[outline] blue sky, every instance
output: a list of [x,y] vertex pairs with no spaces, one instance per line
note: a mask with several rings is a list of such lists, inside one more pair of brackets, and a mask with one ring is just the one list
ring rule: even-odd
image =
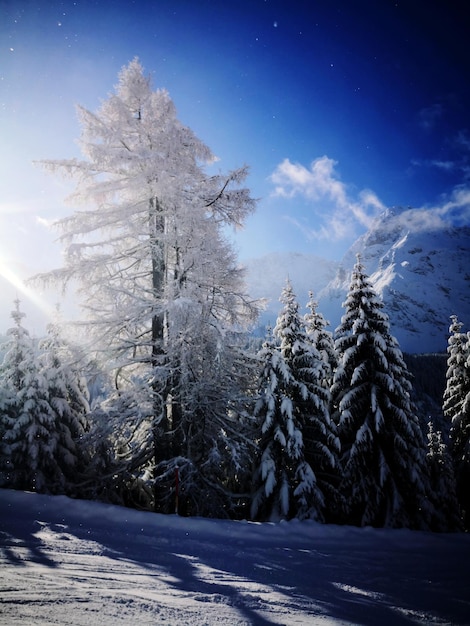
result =
[[[246,163],[251,167],[248,184],[259,201],[258,210],[234,241],[241,259],[281,250],[307,251],[337,260],[382,208],[397,205],[421,207],[458,222],[469,222],[470,172],[470,55],[468,51],[469,18],[459,2],[415,0],[291,1],[255,0],[51,1],[0,0],[0,283],[7,300],[19,290],[19,279],[60,265],[60,249],[47,225],[72,210],[62,201],[71,188],[32,165],[33,160],[79,156],[76,141],[80,132],[74,108],[77,102],[94,111],[113,88],[120,68],[137,55],[157,87],[168,88],[182,121],[212,148],[223,171]],[[20,293],[22,301],[35,294]],[[0,330],[5,326],[0,315]]]

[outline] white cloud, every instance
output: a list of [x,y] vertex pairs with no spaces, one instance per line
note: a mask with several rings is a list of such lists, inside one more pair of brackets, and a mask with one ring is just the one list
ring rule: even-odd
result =
[[[412,232],[434,231],[446,228],[450,225],[461,226],[470,224],[470,188],[465,186],[460,186],[455,188],[449,195],[442,198],[440,203],[429,205],[414,209],[410,209],[402,212],[396,218],[401,224],[406,226]],[[393,221],[390,226],[393,227]]]
[[413,159],[411,162],[412,165],[418,167],[425,167],[436,168],[448,172],[457,172],[462,170],[463,162],[454,160],[430,159]]
[[375,193],[370,190],[362,190],[356,198],[352,198],[345,183],[341,181],[335,170],[337,162],[325,155],[314,160],[308,168],[301,164],[292,162],[286,158],[278,165],[270,177],[271,182],[275,185],[273,196],[287,198],[301,197],[312,203],[317,216],[319,212],[323,223],[314,229],[309,227],[290,216],[287,219],[301,230],[310,239],[320,239],[339,240],[351,236],[355,231],[357,226],[368,228],[373,220],[385,207]]
[[444,221],[459,225],[470,224],[470,186],[458,186],[453,191],[450,196],[444,199],[441,204],[431,209],[437,213]]
[[274,193],[276,195],[286,197],[293,197],[296,195],[302,195],[313,200],[317,200],[324,196],[329,197],[338,201],[344,201],[344,185],[335,178],[334,169],[337,162],[325,156],[313,160],[309,169],[299,163],[293,163],[287,158],[282,161],[276,168],[270,178],[272,182],[276,185]]

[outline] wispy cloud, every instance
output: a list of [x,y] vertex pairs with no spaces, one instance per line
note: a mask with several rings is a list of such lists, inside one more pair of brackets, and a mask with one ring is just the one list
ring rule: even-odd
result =
[[[466,186],[458,186],[452,190],[450,194],[442,197],[440,202],[413,209],[404,210],[396,216],[396,221],[403,225],[412,232],[421,232],[441,230],[450,226],[448,225],[459,226],[470,225],[470,187]],[[390,228],[394,228],[394,219],[390,223]]]
[[470,187],[467,185],[462,185],[455,188],[449,197],[443,199],[440,204],[427,210],[433,210],[443,221],[458,225],[470,225]]
[[[438,169],[451,175],[457,175],[462,176],[463,181],[470,181],[470,133],[468,129],[462,128],[455,133],[449,136],[446,135],[444,141],[439,150],[441,154],[445,155],[445,158],[418,158],[411,161],[413,167]],[[440,105],[432,105],[432,106],[422,110],[418,116],[420,125],[427,131],[432,129],[437,122],[438,118],[444,115],[444,108]]]
[[287,219],[296,226],[310,239],[323,239],[338,240],[352,236],[358,225],[368,228],[372,221],[385,207],[375,193],[368,189],[362,191],[355,197],[351,197],[351,193],[345,183],[341,181],[335,169],[337,162],[325,155],[314,160],[308,168],[301,164],[292,162],[286,158],[275,169],[270,178],[275,187],[272,196],[287,198],[301,197],[311,203],[317,217],[319,213],[323,223],[319,227],[311,228],[300,222],[295,218],[288,215]]
[[452,174],[460,176],[465,181],[470,180],[470,160],[467,154],[463,154],[454,159],[414,159],[410,162],[412,166],[422,168],[422,167],[429,168],[433,168]]
[[418,167],[426,167],[435,168],[449,172],[458,171],[460,168],[460,164],[456,161],[452,160],[432,159],[413,159],[411,162],[412,165]]

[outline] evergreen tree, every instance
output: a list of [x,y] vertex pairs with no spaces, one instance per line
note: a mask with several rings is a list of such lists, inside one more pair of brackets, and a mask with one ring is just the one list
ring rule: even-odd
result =
[[426,462],[426,448],[424,437],[410,400],[411,382],[398,342],[390,334],[388,317],[383,310],[383,304],[372,287],[358,256],[344,308],[345,312],[336,333],[335,345],[339,360],[332,387],[335,416],[341,441],[343,470],[341,489],[348,507],[345,522],[357,525],[422,528],[427,527],[432,508],[428,500],[429,484]]
[[4,366],[0,370],[0,488],[12,486],[13,477],[12,472],[12,447],[6,436],[15,420],[17,415],[16,393],[10,387],[6,385],[4,378]]
[[430,473],[432,499],[434,503],[434,511],[431,529],[442,532],[463,530],[459,504],[457,498],[455,476],[449,452],[446,445],[443,441],[441,432],[435,429],[431,420],[428,421],[428,451],[427,456]]
[[274,332],[278,347],[271,341],[266,341],[259,355],[263,369],[260,382],[260,393],[255,413],[261,425],[259,441],[259,458],[254,477],[254,494],[252,502],[252,516],[263,519],[310,518],[323,521],[333,503],[335,494],[334,479],[337,467],[338,440],[328,412],[329,393],[321,384],[324,362],[308,340],[304,326],[298,312],[298,304],[289,281],[280,298],[284,306],[278,318]]
[[447,370],[446,375],[446,387],[444,394],[443,410],[445,415],[452,421],[454,417],[461,414],[465,400],[470,388],[470,373],[467,365],[467,361],[469,356],[468,349],[468,339],[465,333],[461,332],[463,324],[458,320],[457,316],[452,315],[449,329]]
[[37,366],[37,356],[34,344],[27,331],[22,325],[23,314],[20,310],[20,304],[17,299],[12,315],[16,326],[7,332],[10,338],[1,373],[1,386],[15,400],[4,415],[3,451],[6,459],[5,486],[17,489],[51,493],[63,493],[66,483],[66,477],[58,460],[61,454],[61,443],[54,411],[49,403],[47,384]]
[[448,367],[446,377],[446,388],[444,394],[443,412],[446,417],[450,419],[451,423],[450,431],[451,451],[454,463],[457,485],[457,492],[466,528],[470,527],[470,498],[468,486],[470,482],[470,334],[461,333],[462,324],[458,320],[456,316],[452,316],[448,344]]
[[324,317],[322,313],[318,311],[318,303],[313,296],[313,292],[309,292],[309,300],[307,304],[308,312],[304,317],[307,335],[314,347],[319,353],[324,363],[324,369],[322,379],[324,386],[329,390],[331,386],[333,375],[337,365],[337,361],[334,343],[333,334],[326,329],[329,323]]
[[88,415],[90,411],[88,401],[89,395],[85,379],[78,367],[78,360],[71,347],[63,338],[61,332],[60,325],[58,321],[48,325],[47,337],[39,343],[38,373],[43,379],[48,402],[54,414],[57,443],[55,454],[55,458],[67,481],[67,492],[74,492],[72,485],[82,481],[89,461],[89,457],[85,442],[85,434],[88,430]]
[[[314,300],[313,292],[309,292],[309,299],[307,303],[308,312],[304,316],[305,325],[307,336],[312,345],[312,351],[314,358],[318,364],[316,379],[317,395],[319,391],[318,386],[322,389],[321,393],[324,397],[326,404],[323,408],[323,417],[325,433],[329,433],[327,437],[329,450],[332,455],[330,467],[322,463],[323,470],[316,471],[317,476],[321,477],[325,471],[322,482],[323,493],[328,494],[327,500],[328,504],[325,513],[326,521],[337,521],[341,516],[340,511],[345,507],[338,489],[340,468],[339,456],[340,450],[340,444],[337,433],[337,427],[331,417],[332,409],[331,387],[335,370],[337,366],[337,358],[334,345],[333,334],[326,329],[329,323],[318,309],[318,303]],[[315,440],[322,440],[318,433],[313,432],[311,436],[307,435],[307,439],[313,440],[312,444],[307,446],[307,452],[315,448]],[[315,461],[311,460],[312,466],[316,467]]]
[[[154,503],[159,510],[173,512],[174,469],[184,461],[188,476],[198,478],[187,483],[193,502],[209,501],[216,505],[215,489],[225,491],[227,479],[215,471],[216,450],[225,453],[224,468],[237,468],[237,454],[247,449],[236,417],[244,408],[234,407],[236,398],[244,395],[237,385],[248,377],[249,361],[241,358],[235,335],[257,315],[256,307],[245,294],[242,274],[232,249],[222,234],[226,226],[240,226],[255,206],[247,189],[240,186],[248,173],[245,167],[226,174],[207,174],[204,168],[215,160],[209,148],[178,120],[174,106],[166,90],[153,91],[137,58],[122,69],[116,89],[95,114],[79,108],[83,129],[81,146],[86,159],[46,163],[53,169],[68,173],[79,182],[73,198],[87,207],[58,222],[66,248],[66,266],[41,278],[56,279],[66,284],[73,279],[79,283],[96,356],[112,370],[116,388],[113,399],[117,409],[125,396],[127,405],[140,408],[132,417],[126,411],[113,427],[118,440],[132,438],[125,449],[136,456],[129,459],[129,469],[149,478],[148,465],[152,467],[150,483],[154,484]],[[124,420],[141,418],[130,433]],[[227,447],[227,433],[238,442]]]

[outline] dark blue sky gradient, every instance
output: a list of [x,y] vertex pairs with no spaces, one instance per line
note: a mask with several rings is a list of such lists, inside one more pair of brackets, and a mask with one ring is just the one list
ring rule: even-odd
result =
[[[435,206],[452,197],[456,190],[469,188],[470,166],[470,82],[469,18],[463,2],[416,0],[309,0],[233,0],[73,1],[0,1],[0,128],[3,138],[0,155],[4,176],[1,184],[0,219],[14,211],[49,220],[70,211],[61,204],[61,186],[30,166],[33,159],[71,157],[79,154],[75,141],[80,133],[73,106],[76,102],[94,110],[113,88],[120,68],[137,55],[153,79],[155,87],[167,87],[183,120],[219,155],[222,170],[248,163],[251,169],[248,184],[260,201],[258,210],[236,242],[242,256],[253,256],[272,250],[308,251],[338,258],[365,226],[353,220],[341,236],[332,236],[328,217],[361,202],[360,191],[370,189],[383,206]],[[326,157],[335,163],[329,181],[336,180],[348,199],[338,210],[338,200],[283,182],[285,194],[272,195],[276,186],[270,176],[286,159],[305,175],[313,161]],[[40,235],[24,216],[20,226],[33,238]],[[12,259],[14,234],[5,245]],[[17,214],[0,228],[19,224]],[[379,209],[365,206],[364,211],[370,217]]]

